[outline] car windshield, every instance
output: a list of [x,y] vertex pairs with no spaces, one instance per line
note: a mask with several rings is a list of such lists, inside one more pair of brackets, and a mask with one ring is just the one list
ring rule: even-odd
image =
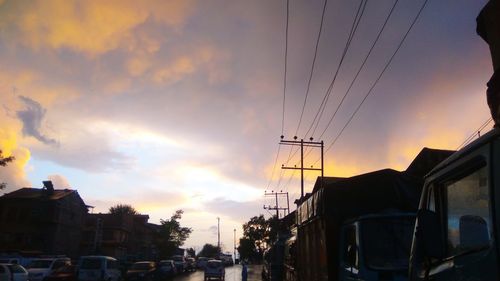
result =
[[54,272],[61,273],[70,273],[74,271],[74,266],[68,265],[64,266],[63,266],[55,270]]
[[175,261],[183,261],[183,257],[181,256],[175,256],[171,258]]
[[28,267],[29,268],[35,269],[36,268],[50,268],[51,264],[52,264],[52,260],[33,260]]
[[221,267],[222,265],[221,261],[209,261],[208,260],[207,265],[210,268],[214,268]]
[[164,267],[168,268],[172,266],[173,265],[169,262],[160,262],[159,265],[160,267]]
[[86,258],[82,260],[80,267],[80,269],[100,269],[101,267],[101,259],[95,258]]
[[152,267],[150,263],[148,261],[147,263],[143,262],[141,263],[136,263],[131,266],[131,269],[134,270],[148,270]]
[[415,217],[393,217],[391,218],[380,218],[362,221],[361,228],[361,232],[365,259],[368,267],[378,270],[403,270],[408,268],[408,263],[415,221]]
[[14,264],[12,264],[8,266],[13,273],[26,273],[25,269],[22,266]]

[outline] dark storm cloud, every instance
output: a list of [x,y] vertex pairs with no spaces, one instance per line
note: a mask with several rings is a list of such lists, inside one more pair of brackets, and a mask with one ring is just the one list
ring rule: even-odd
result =
[[26,107],[24,110],[17,111],[17,117],[22,121],[23,125],[22,132],[24,136],[31,136],[35,138],[41,142],[50,145],[58,145],[57,141],[45,135],[41,131],[41,125],[46,113],[46,109],[45,109],[36,101],[27,97],[21,96],[20,95],[19,99],[23,102]]

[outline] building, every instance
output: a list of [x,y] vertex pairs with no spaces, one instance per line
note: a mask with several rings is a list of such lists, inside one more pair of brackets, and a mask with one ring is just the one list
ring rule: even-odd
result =
[[46,254],[63,254],[72,257],[78,257],[83,224],[87,212],[87,207],[77,191],[69,189],[56,190],[50,181],[46,181],[43,188],[23,188],[6,194],[0,197],[0,252],[24,252]]
[[120,259],[132,261],[150,259],[155,259],[157,254],[156,248],[154,244],[154,240],[157,226],[148,223],[149,215],[133,214],[104,214],[100,213],[98,214],[88,214],[85,220],[81,245],[81,255],[98,254],[111,256]]

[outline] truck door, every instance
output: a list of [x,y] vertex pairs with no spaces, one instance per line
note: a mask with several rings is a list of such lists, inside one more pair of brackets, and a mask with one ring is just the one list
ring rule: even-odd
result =
[[359,280],[359,257],[357,235],[357,229],[356,224],[351,224],[342,226],[340,254],[339,281],[349,280],[350,281]]
[[497,269],[497,259],[494,239],[492,198],[491,169],[488,159],[489,146],[485,146],[474,154],[459,161],[452,166],[443,170],[428,190],[428,197],[427,210],[434,212],[440,223],[436,227],[440,228],[442,237],[435,237],[445,243],[438,243],[443,250],[443,256],[438,259],[427,258],[426,273],[420,276],[420,280],[475,280],[479,281],[498,280]]

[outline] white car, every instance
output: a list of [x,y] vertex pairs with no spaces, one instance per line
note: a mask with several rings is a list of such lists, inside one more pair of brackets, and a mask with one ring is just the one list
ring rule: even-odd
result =
[[77,281],[119,281],[121,278],[121,272],[119,269],[117,260],[111,257],[105,256],[82,256],[79,261],[78,268],[78,272]]
[[35,259],[31,261],[27,268],[29,276],[29,281],[42,281],[44,278],[53,273],[53,271],[67,265],[71,265],[71,259],[63,257],[65,258],[45,258]]
[[216,260],[212,259],[207,261],[204,272],[204,280],[206,281],[215,278],[219,280],[224,280],[225,278],[225,268],[223,262],[220,260]]
[[26,269],[20,265],[16,264],[7,264],[3,263],[5,264],[0,264],[0,281],[27,281],[28,279],[28,273]]

